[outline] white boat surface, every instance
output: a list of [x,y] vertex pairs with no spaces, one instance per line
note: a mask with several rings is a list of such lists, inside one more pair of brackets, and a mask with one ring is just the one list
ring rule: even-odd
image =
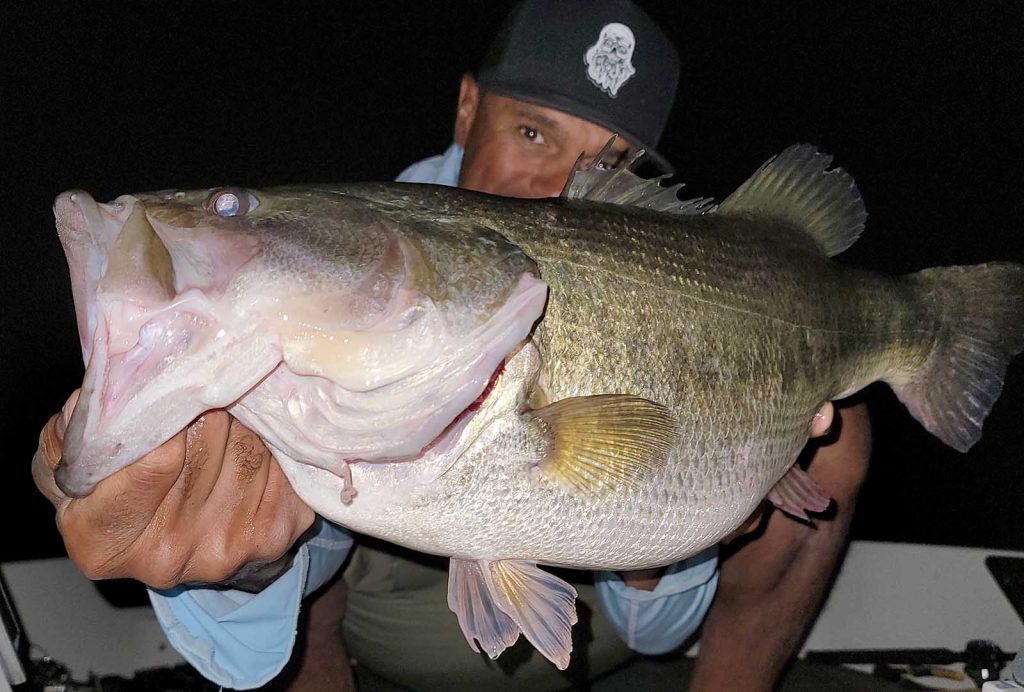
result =
[[[834,585],[801,653],[812,651],[945,648],[961,652],[969,640],[989,640],[1008,653],[1018,651],[1024,644],[1024,621],[984,563],[991,555],[1024,560],[1024,552],[936,545],[853,541]],[[67,667],[74,679],[88,679],[90,675],[132,676],[135,671],[181,664],[183,660],[167,642],[149,606],[114,607],[66,557],[2,563],[0,569],[31,648],[30,658],[47,656]]]

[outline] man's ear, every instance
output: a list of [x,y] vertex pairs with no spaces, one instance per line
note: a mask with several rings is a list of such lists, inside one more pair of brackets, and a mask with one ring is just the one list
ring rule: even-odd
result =
[[478,110],[480,92],[477,84],[471,75],[464,74],[461,81],[454,128],[454,142],[464,148]]

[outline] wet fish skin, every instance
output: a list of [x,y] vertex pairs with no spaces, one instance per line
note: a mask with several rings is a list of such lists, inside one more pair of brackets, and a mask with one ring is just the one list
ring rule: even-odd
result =
[[[86,371],[79,403],[68,425],[57,481],[69,495],[87,495],[97,482],[161,444],[205,410],[229,407],[234,415],[285,451],[340,474],[349,460],[399,458],[417,453],[481,392],[508,350],[524,338],[542,311],[547,291],[531,259],[492,231],[463,223],[405,228],[374,212],[373,203],[332,190],[290,187],[257,196],[246,190],[173,191],[123,196],[104,206],[80,190],[62,194],[55,203],[57,229],[69,261]],[[226,194],[254,208],[224,219],[212,205]]]
[[[735,528],[787,475],[806,440],[810,419],[825,401],[846,396],[877,380],[888,381],[922,424],[961,451],[977,441],[985,415],[998,395],[1007,361],[1024,346],[1024,267],[1009,263],[927,270],[900,278],[840,265],[827,257],[855,241],[864,212],[840,197],[834,204],[838,235],[796,223],[784,197],[762,211],[727,201],[716,213],[679,216],[581,201],[534,202],[489,198],[441,188],[361,187],[359,193],[405,216],[466,217],[499,231],[536,260],[552,295],[530,343],[511,358],[484,408],[465,426],[454,449],[421,457],[415,464],[388,467],[357,465],[352,472],[365,501],[342,507],[335,500],[337,485],[328,475],[283,460],[291,481],[311,506],[344,525],[424,551],[453,556],[450,601],[471,644],[496,655],[521,631],[560,667],[568,663],[569,585],[549,583],[533,564],[620,570],[664,565],[698,553]],[[592,487],[571,487],[551,473],[551,431],[537,427],[529,412],[551,403],[625,393],[667,406],[676,425],[671,454],[637,484],[594,482]],[[559,639],[515,610],[521,601],[562,625]],[[514,624],[472,611],[471,602],[490,602]],[[851,180],[832,183],[860,201]],[[504,593],[498,582],[525,584],[518,593]]]
[[[454,324],[460,309],[473,310],[476,285],[497,270],[504,286],[486,324],[513,321],[517,330],[492,340],[499,357],[459,380],[470,394],[482,394],[502,357],[505,367],[479,407],[451,405],[447,429],[437,425],[411,443],[398,415],[373,419],[372,430],[384,439],[368,456],[352,453],[360,428],[336,424],[343,416],[308,416],[308,402],[322,400],[343,408],[354,394],[373,396],[373,382],[357,393],[365,341],[343,350],[296,348],[252,391],[240,390],[232,411],[265,438],[299,495],[319,513],[352,529],[452,558],[449,600],[470,643],[496,656],[522,632],[557,666],[567,666],[574,612],[572,588],[536,566],[627,569],[667,564],[706,549],[739,524],[766,495],[793,513],[822,507],[823,494],[792,468],[814,414],[825,401],[850,394],[875,379],[887,381],[917,418],[943,440],[962,450],[973,444],[1000,389],[1006,364],[1024,345],[1024,268],[1009,263],[927,270],[901,278],[840,266],[828,258],[854,242],[864,222],[864,208],[850,176],[826,170],[831,160],[806,147],[794,147],[766,166],[715,210],[703,202],[682,202],[620,172],[579,176],[580,199],[517,201],[427,185],[359,184],[330,189],[253,192],[271,208],[289,194],[351,201],[377,224],[402,238],[403,272],[384,273],[391,281],[415,286],[422,306],[444,304],[446,275],[458,276],[468,301],[449,302]],[[402,343],[425,358],[416,374],[397,371],[392,385],[443,382],[459,369],[433,355],[446,337],[472,354],[480,339],[460,343],[458,330],[436,327]],[[286,340],[279,324],[257,323],[254,332],[237,329],[249,345],[276,333],[271,348]],[[173,256],[170,226],[184,222],[155,213],[147,219]],[[300,220],[318,234],[338,221],[312,215]],[[310,383],[334,376],[350,385],[324,393]],[[210,403],[200,388],[174,393],[181,401]],[[152,270],[146,295],[165,287],[167,272]],[[159,256],[145,241],[124,248],[135,256]],[[459,240],[416,251],[432,233]],[[467,237],[487,261],[476,264],[459,243]],[[539,287],[551,289],[545,313],[532,333],[528,327],[544,307]],[[394,459],[395,450],[410,450],[410,463],[356,463]],[[429,401],[425,393],[406,401],[404,414]],[[274,284],[265,278],[246,284],[240,295]],[[155,403],[137,393],[141,421]],[[538,283],[524,257],[536,263],[545,285]],[[350,504],[342,501],[353,484],[360,494]],[[107,439],[131,439],[129,425]],[[208,190],[187,199],[210,200]],[[98,418],[86,411],[82,425]]]
[[[512,389],[539,404],[602,394],[630,394],[668,406],[679,428],[671,459],[640,488],[596,497],[573,493],[555,482],[540,496],[532,479],[545,449],[522,421],[503,421],[494,447],[476,439],[473,449],[483,450],[473,473],[473,502],[454,491],[447,506],[435,497],[414,516],[400,513],[393,526],[378,513],[398,487],[430,475],[422,458],[413,469],[353,468],[357,486],[366,488],[366,504],[331,508],[332,489],[315,506],[346,525],[366,514],[354,528],[404,543],[431,523],[444,522],[427,540],[410,547],[464,557],[484,552],[547,564],[594,569],[627,569],[668,564],[714,543],[745,519],[791,466],[806,441],[810,421],[824,403],[884,377],[896,380],[919,369],[942,327],[913,281],[844,267],[826,258],[802,231],[786,224],[714,215],[666,219],[659,215],[553,202],[546,207],[495,200],[493,208],[466,211],[467,199],[447,190],[424,190],[423,208],[455,208],[490,222],[537,261],[553,296],[531,339],[541,364],[533,374],[524,369]],[[458,464],[445,473],[445,483],[471,459],[461,447]],[[519,205],[519,210],[499,214],[499,205]],[[450,458],[437,459],[438,469],[450,467]],[[399,207],[408,204],[407,191],[400,192]],[[509,498],[510,488],[527,494]]]

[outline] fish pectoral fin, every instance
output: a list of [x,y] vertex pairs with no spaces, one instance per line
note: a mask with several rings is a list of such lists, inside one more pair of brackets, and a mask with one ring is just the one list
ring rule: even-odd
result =
[[542,470],[576,492],[591,494],[639,486],[667,461],[676,433],[675,422],[668,409],[659,404],[643,398],[615,394],[564,399],[527,414],[542,426],[550,441],[550,447],[545,459],[540,465]]
[[525,636],[541,653],[561,670],[565,670],[569,665],[572,648],[571,630],[578,620],[575,605],[577,592],[569,583],[539,568],[535,563],[518,560],[501,560],[486,563],[486,575],[489,589],[498,607],[512,619]]
[[456,614],[464,636],[473,650],[485,652],[494,660],[518,639],[520,628],[512,619],[497,606],[489,588],[485,575],[488,563],[484,561],[465,560],[452,558],[450,564],[448,591],[448,607]]
[[795,464],[787,472],[769,492],[768,499],[778,508],[786,513],[806,521],[810,521],[807,511],[822,512],[830,505],[831,499],[811,476]]

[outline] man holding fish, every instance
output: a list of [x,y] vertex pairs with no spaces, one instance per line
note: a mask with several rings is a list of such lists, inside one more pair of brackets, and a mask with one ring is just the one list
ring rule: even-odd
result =
[[[207,413],[155,450],[98,483],[89,495],[69,498],[53,480],[64,432],[77,398],[73,397],[43,430],[33,469],[38,486],[53,502],[69,554],[91,579],[133,577],[150,586],[155,609],[171,641],[205,676],[236,689],[262,684],[277,674],[291,656],[301,597],[308,594],[305,649],[292,686],[296,689],[345,689],[352,685],[351,658],[367,673],[422,690],[461,684],[470,689],[510,687],[554,689],[606,672],[626,662],[633,651],[656,654],[677,648],[704,622],[692,689],[770,689],[797,648],[839,560],[870,454],[870,424],[863,404],[843,408],[834,438],[816,447],[807,471],[834,500],[835,514],[812,527],[777,512],[758,512],[732,535],[759,529],[720,564],[713,548],[673,565],[620,573],[577,574],[570,580],[590,612],[589,631],[573,641],[586,665],[561,672],[537,654],[504,670],[469,650],[445,599],[447,561],[438,569],[429,557],[356,537],[319,517],[301,500],[261,438],[222,410]],[[443,184],[512,198],[557,197],[582,152],[585,165],[598,169],[619,167],[642,147],[657,168],[672,170],[656,149],[674,98],[679,68],[676,53],[662,32],[638,9],[626,3],[526,3],[513,15],[476,76],[462,78],[452,145],[445,153],[407,168],[398,181]],[[808,434],[824,435],[831,423],[831,405],[815,418]],[[348,558],[343,576],[331,578]]]

